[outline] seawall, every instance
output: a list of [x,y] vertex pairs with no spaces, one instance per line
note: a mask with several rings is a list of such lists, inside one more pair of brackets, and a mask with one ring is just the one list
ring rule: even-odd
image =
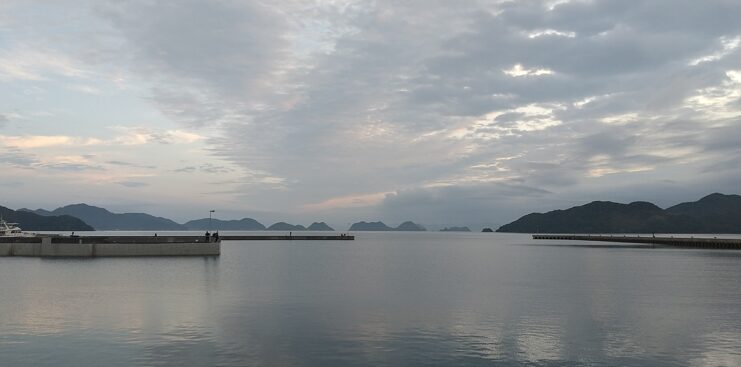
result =
[[169,238],[165,236],[159,237],[117,237],[95,236],[85,237],[40,236],[36,237],[0,237],[0,256],[55,257],[116,257],[139,256],[219,256],[221,252],[221,243],[217,241],[207,242],[205,236],[198,239],[190,237]]
[[217,242],[214,237],[196,236],[59,236],[13,237],[0,237],[0,256],[55,257],[123,257],[146,256],[220,256],[221,241],[288,240],[354,240],[354,236],[342,235],[271,235],[221,236]]
[[126,257],[149,256],[220,256],[220,242],[207,242],[147,243],[94,243],[80,241],[76,243],[54,243],[44,239],[51,239],[47,237],[38,242],[10,242],[0,243],[0,256],[45,257]]
[[700,238],[692,237],[665,237],[643,236],[596,235],[569,235],[551,234],[549,235],[532,235],[533,239],[540,240],[564,240],[587,241],[615,242],[624,243],[636,243],[649,244],[668,247],[697,248],[702,249],[741,249],[741,239]]

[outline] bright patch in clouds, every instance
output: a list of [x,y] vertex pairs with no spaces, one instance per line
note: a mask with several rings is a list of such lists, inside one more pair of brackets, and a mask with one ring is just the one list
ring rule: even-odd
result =
[[303,210],[311,212],[344,208],[365,207],[376,205],[382,202],[382,200],[390,193],[386,192],[382,192],[378,193],[364,194],[346,196],[333,198],[317,203],[311,203],[303,206]]
[[534,76],[549,75],[553,74],[553,71],[549,69],[534,69],[536,68],[528,69],[524,68],[521,64],[515,64],[512,68],[502,71],[507,75],[514,77],[521,77]]
[[25,149],[40,148],[57,146],[84,145],[93,145],[100,144],[102,141],[98,139],[90,138],[85,138],[66,136],[35,136],[31,135],[27,136],[0,136],[0,144],[4,146]]
[[626,124],[637,121],[639,114],[631,112],[632,113],[628,113],[622,114],[609,116],[601,118],[601,121],[606,124]]
[[732,38],[721,37],[720,41],[722,48],[715,53],[692,60],[688,65],[695,66],[707,62],[717,61],[730,54],[740,46],[741,42],[741,35],[736,37]]
[[173,144],[190,144],[204,139],[204,137],[194,133],[181,130],[169,130],[160,132],[148,129],[140,128],[116,128],[124,134],[107,139],[101,138],[66,136],[36,136],[32,135],[16,136],[8,136],[0,135],[0,146],[10,147],[24,149],[28,149],[61,146],[78,146],[109,145],[140,145],[152,143]]
[[577,37],[575,32],[568,32],[560,31],[552,29],[545,30],[532,32],[528,34],[528,38],[532,39],[545,36],[557,36],[571,38]]
[[0,81],[27,80],[36,81],[45,80],[52,76],[79,77],[87,76],[88,72],[81,67],[74,59],[62,53],[47,51],[42,51],[20,48],[15,49],[0,51]]

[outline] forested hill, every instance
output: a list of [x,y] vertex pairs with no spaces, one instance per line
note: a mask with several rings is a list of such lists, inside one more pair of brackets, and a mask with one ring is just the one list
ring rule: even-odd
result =
[[695,202],[681,203],[665,210],[649,202],[636,202],[625,204],[603,201],[597,201],[563,210],[556,210],[545,213],[534,213],[526,215],[513,222],[499,228],[496,232],[549,233],[741,233],[741,196],[719,194],[715,193],[707,196]]
[[43,216],[32,212],[19,210],[19,211],[0,206],[0,213],[6,222],[17,223],[20,228],[25,231],[90,231],[95,229],[83,221],[77,218],[68,215],[52,216]]

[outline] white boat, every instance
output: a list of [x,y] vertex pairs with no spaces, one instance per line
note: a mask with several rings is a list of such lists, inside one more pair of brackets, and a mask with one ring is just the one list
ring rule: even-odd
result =
[[0,217],[0,237],[31,237],[35,236],[34,234],[23,232],[17,223],[9,223],[4,220]]

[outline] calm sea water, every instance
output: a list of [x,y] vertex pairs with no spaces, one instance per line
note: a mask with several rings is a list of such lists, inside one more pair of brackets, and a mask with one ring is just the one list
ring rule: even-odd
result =
[[0,258],[0,365],[5,366],[385,366],[450,366],[454,365],[541,366],[741,366],[741,252],[638,248],[551,246],[569,242],[539,242],[522,235],[463,233],[358,233],[356,242],[249,241],[223,243],[221,258],[174,258],[70,259]]

